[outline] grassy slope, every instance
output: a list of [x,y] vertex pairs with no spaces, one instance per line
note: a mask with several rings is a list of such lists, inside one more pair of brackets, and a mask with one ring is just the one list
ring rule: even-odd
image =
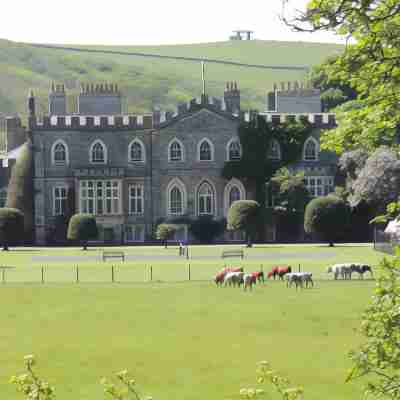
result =
[[[25,99],[29,88],[34,88],[38,96],[43,97],[39,106],[40,111],[46,111],[45,101],[51,81],[65,82],[68,87],[76,91],[78,87],[78,82],[99,81],[117,82],[127,97],[125,109],[130,112],[150,111],[152,107],[173,108],[177,102],[187,100],[200,94],[201,87],[200,76],[200,66],[196,63],[110,55],[98,55],[41,49],[0,39],[0,113],[25,112]],[[109,47],[91,46],[94,48],[181,56],[214,58],[254,64],[283,65],[315,65],[341,49],[339,45],[268,41],[253,41],[249,42],[225,42],[187,45],[165,46],[139,46],[133,47],[119,46]],[[303,79],[304,73],[296,71],[278,71],[251,69],[212,64],[207,64],[207,76],[208,94],[221,97],[226,80],[237,80],[241,88],[244,107],[264,108],[266,90],[271,88],[273,82]]]
[[[361,340],[356,332],[361,314],[371,296],[374,283],[370,280],[334,281],[321,273],[329,263],[355,260],[376,265],[381,256],[369,247],[339,246],[333,249],[326,246],[260,246],[248,251],[252,256],[265,254],[264,265],[299,263],[325,281],[317,281],[315,289],[300,291],[288,289],[281,282],[269,282],[250,293],[228,288],[217,289],[211,282],[128,284],[47,284],[43,285],[7,284],[1,288],[3,311],[0,315],[0,352],[3,361],[0,373],[0,392],[9,400],[20,398],[6,381],[9,376],[21,370],[23,355],[33,353],[40,359],[40,372],[56,385],[58,400],[79,399],[91,400],[102,398],[99,379],[127,367],[131,370],[146,393],[160,400],[175,398],[220,400],[225,399],[239,399],[239,388],[255,383],[255,363],[266,358],[294,382],[305,387],[307,400],[361,398],[360,384],[343,384],[349,363],[345,354]],[[178,249],[146,248],[126,248],[127,252],[139,256],[148,255],[148,260],[157,270],[158,280],[179,279],[175,263],[167,259]],[[37,249],[31,252],[9,252],[1,264],[14,265],[24,274],[33,255],[77,255],[83,253],[76,249],[54,250]],[[221,247],[192,247],[198,270],[204,268],[206,273],[201,278],[209,277],[221,264]],[[86,273],[100,278],[103,274],[104,263],[86,263]],[[49,267],[56,275],[71,266],[71,262],[52,262]],[[257,268],[261,261],[243,261],[248,270]],[[154,258],[166,254],[164,262]]]

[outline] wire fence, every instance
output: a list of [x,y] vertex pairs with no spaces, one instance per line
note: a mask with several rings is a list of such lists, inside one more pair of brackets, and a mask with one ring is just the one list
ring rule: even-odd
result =
[[376,230],[375,232],[374,243],[374,250],[388,254],[393,255],[395,254],[396,247],[400,245],[400,243],[399,238],[396,237],[391,234],[385,232],[380,230]]

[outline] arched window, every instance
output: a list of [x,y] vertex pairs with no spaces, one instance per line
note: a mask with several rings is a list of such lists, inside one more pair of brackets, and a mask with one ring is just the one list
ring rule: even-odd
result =
[[200,185],[200,186],[198,190],[198,215],[213,215],[214,213],[214,201],[215,203],[214,195],[214,191],[212,187],[209,183],[205,182]]
[[184,161],[183,145],[181,142],[176,139],[175,139],[169,144],[168,157],[169,161],[175,162],[178,161]]
[[239,188],[235,186],[233,186],[230,191],[229,194],[229,208],[232,204],[232,203],[241,199],[241,194]]
[[107,151],[106,147],[102,141],[98,140],[92,144],[90,151],[90,161],[93,163],[103,163],[101,164],[107,163]]
[[281,150],[279,142],[276,140],[272,140],[270,144],[270,148],[268,154],[268,158],[272,160],[280,160],[281,158]]
[[145,149],[143,143],[137,139],[135,139],[129,146],[129,161],[134,162],[144,162],[145,160]]
[[55,164],[62,165],[67,164],[69,163],[69,159],[68,148],[65,142],[61,140],[59,140],[54,143],[52,147],[51,154],[52,163]]
[[213,161],[214,155],[214,149],[212,144],[208,139],[204,139],[199,143],[198,148],[198,160],[201,161]]
[[185,185],[178,179],[173,179],[169,184],[167,188],[167,214],[174,216],[183,215],[186,211],[186,192]]
[[225,187],[224,192],[224,215],[226,216],[228,213],[230,207],[234,201],[240,200],[244,200],[246,197],[246,192],[244,187],[242,183],[237,179],[233,178]]
[[241,156],[241,146],[238,140],[233,140],[228,143],[228,155],[227,160],[229,161],[233,161],[240,160]]
[[318,144],[316,140],[312,137],[311,137],[306,140],[306,141],[304,145],[304,157],[303,157],[305,161],[314,161],[318,160]]

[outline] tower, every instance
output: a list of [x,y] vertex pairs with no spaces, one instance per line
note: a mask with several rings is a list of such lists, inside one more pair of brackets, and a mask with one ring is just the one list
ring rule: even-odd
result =
[[50,89],[49,98],[49,115],[64,115],[67,113],[65,88],[64,85],[55,85],[53,81]]
[[227,84],[224,93],[224,99],[226,106],[226,110],[231,113],[235,114],[239,114],[240,112],[240,91],[238,88],[236,80],[235,82],[227,82]]

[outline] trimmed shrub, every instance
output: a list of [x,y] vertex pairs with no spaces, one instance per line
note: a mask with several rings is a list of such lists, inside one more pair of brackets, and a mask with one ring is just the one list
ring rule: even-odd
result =
[[0,208],[0,242],[2,245],[4,251],[8,250],[9,244],[16,242],[23,239],[24,225],[24,214],[20,211],[16,209],[12,208]]
[[330,246],[333,246],[335,242],[343,236],[350,222],[350,208],[345,201],[333,195],[329,195],[324,197],[318,197],[312,200],[306,207],[304,219],[304,228],[307,233],[315,233],[320,236],[329,243]]
[[167,240],[171,239],[179,228],[176,225],[172,224],[162,223],[157,226],[156,234],[156,238],[164,242],[165,248],[167,248]]
[[243,230],[246,232],[248,247],[252,247],[252,241],[254,237],[256,231],[257,221],[260,216],[260,207],[259,203],[253,200],[241,200],[233,202],[228,212],[227,223],[227,230]]
[[91,214],[76,214],[71,217],[68,228],[67,237],[69,240],[78,241],[83,243],[83,250],[87,250],[87,241],[98,238],[98,230],[95,217]]
[[212,243],[215,238],[224,232],[226,224],[225,220],[214,220],[212,216],[201,216],[190,224],[189,229],[192,235],[198,240],[203,243]]

